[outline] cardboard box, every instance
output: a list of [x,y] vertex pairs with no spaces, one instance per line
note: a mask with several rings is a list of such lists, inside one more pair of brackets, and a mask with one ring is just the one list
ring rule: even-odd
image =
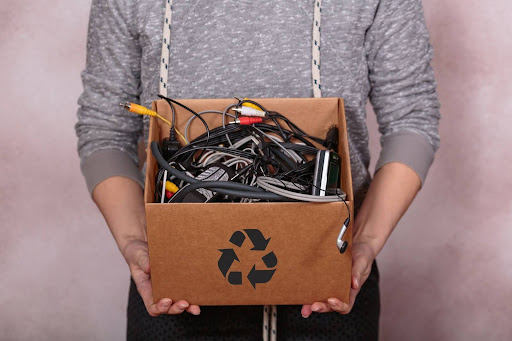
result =
[[[166,204],[154,203],[155,178],[158,168],[155,158],[148,151],[145,193],[145,205],[154,302],[166,297],[175,300],[187,300],[190,304],[207,305],[220,305],[307,304],[333,297],[349,302],[351,275],[352,221],[343,239],[350,243],[347,251],[341,255],[336,246],[336,239],[348,213],[343,202],[323,203],[183,203]],[[307,133],[313,136],[324,137],[330,126],[337,123],[339,129],[339,154],[341,158],[341,188],[347,195],[347,203],[353,213],[353,197],[348,144],[343,100],[336,98],[254,99],[269,110],[277,111],[289,118]],[[197,112],[205,110],[223,110],[228,105],[234,103],[234,99],[188,99],[179,101]],[[169,127],[157,119],[151,117],[149,141],[160,141],[169,134]],[[176,105],[177,128],[184,133],[186,121],[192,114]],[[153,102],[153,109],[166,118],[171,119],[171,112],[167,102],[161,100]],[[204,132],[204,127],[199,120],[195,120],[190,131],[191,140]],[[211,129],[221,125],[221,115],[203,115]]]

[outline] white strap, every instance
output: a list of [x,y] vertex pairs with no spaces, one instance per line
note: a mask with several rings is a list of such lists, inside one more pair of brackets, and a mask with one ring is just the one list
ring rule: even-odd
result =
[[276,341],[277,335],[277,309],[276,305],[265,305],[263,309],[263,320],[262,337],[263,341],[269,341],[269,336],[271,341]]
[[271,320],[270,337],[270,341],[276,341],[277,335],[277,309],[276,305],[272,305],[271,308]]
[[315,0],[314,5],[314,16],[313,31],[312,54],[312,74],[313,90],[313,94],[315,98],[322,96],[321,92],[320,71],[320,45],[321,17],[321,12],[322,0]]
[[163,31],[161,54],[160,79],[159,90],[159,94],[167,97],[168,95],[167,91],[169,60],[170,52],[171,24],[172,14],[172,0],[166,0],[164,20]]
[[269,305],[265,305],[263,308],[263,317],[262,336],[262,340],[265,341],[269,341],[269,316],[270,314],[269,309],[270,311],[270,307]]

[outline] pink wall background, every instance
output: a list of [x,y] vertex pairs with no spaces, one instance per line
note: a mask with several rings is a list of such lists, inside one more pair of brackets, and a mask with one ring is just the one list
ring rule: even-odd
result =
[[[512,42],[510,38],[512,2],[505,0],[486,2],[471,0],[424,0],[425,12],[436,52],[434,64],[443,114],[441,129],[442,145],[424,188],[380,255],[382,308],[381,340],[512,340],[512,251],[510,244],[512,237],[512,160],[510,151],[512,119]],[[102,218],[89,197],[79,170],[74,130],[76,102],[81,90],[79,74],[84,66],[89,1],[20,2],[0,0],[0,80],[2,111],[0,130],[0,340],[118,340],[124,338],[125,318],[129,273]],[[377,157],[379,148],[375,122],[370,113],[369,122],[372,133],[372,154]]]

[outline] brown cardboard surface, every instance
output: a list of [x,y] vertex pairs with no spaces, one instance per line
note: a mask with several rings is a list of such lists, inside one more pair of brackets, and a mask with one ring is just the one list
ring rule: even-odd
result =
[[[145,191],[146,215],[154,300],[168,297],[174,300],[184,299],[192,304],[209,305],[304,304],[325,300],[330,297],[337,297],[348,303],[349,298],[351,269],[352,222],[343,238],[350,243],[345,254],[340,254],[336,246],[336,238],[348,213],[343,202],[325,203],[249,203],[165,204],[153,203],[155,186],[154,180],[158,167],[152,155],[148,153]],[[268,110],[278,111],[289,118],[310,135],[324,136],[331,125],[336,124],[340,127],[340,144],[339,153],[342,160],[341,187],[347,194],[347,204],[353,211],[353,197],[343,101],[337,98],[303,99],[254,99]],[[236,102],[232,99],[178,100],[198,112],[211,109],[222,111],[228,105]],[[149,141],[159,141],[169,134],[169,127],[156,119],[151,118]],[[225,277],[219,268],[219,261],[225,249],[234,249],[239,260],[234,260]],[[247,230],[259,230],[268,241],[265,250],[251,250],[254,246]],[[176,106],[178,129],[183,133],[187,121],[191,114],[183,108]],[[253,284],[255,271],[261,270],[275,271],[268,282]],[[166,101],[155,101],[152,106],[161,115],[168,118],[172,115]],[[221,124],[221,114],[202,115],[211,128]],[[195,120],[190,131],[191,139],[205,132],[200,120]],[[230,272],[241,272],[242,285],[231,285],[227,279]],[[277,259],[277,265],[267,268],[262,257],[272,252]],[[235,232],[246,237],[240,247],[229,241]]]

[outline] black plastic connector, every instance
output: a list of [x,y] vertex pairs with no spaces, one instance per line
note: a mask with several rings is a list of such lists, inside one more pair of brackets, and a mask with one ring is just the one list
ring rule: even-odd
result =
[[329,129],[327,133],[325,141],[323,144],[323,146],[330,150],[332,150],[336,152],[338,152],[339,137],[339,131],[337,126],[333,124]]
[[167,160],[168,160],[180,149],[180,145],[178,140],[177,142],[176,133],[174,127],[170,129],[170,134],[169,138],[164,138],[162,144],[162,151],[163,157]]

